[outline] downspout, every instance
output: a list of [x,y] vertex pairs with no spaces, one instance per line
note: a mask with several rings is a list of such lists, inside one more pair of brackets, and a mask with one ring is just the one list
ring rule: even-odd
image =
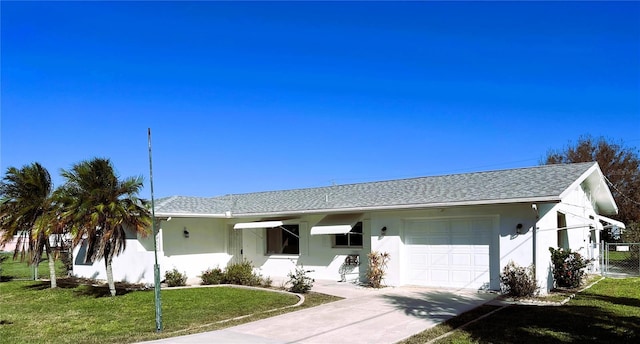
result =
[[535,221],[533,226],[532,237],[532,264],[534,276],[534,277],[537,282],[537,273],[536,269],[537,265],[537,234],[538,228],[537,224],[539,219],[539,211],[537,205],[533,202],[532,207],[532,208],[535,213]]

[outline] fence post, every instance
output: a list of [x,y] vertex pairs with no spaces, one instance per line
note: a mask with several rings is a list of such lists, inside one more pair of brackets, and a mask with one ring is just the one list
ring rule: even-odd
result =
[[605,266],[606,272],[605,276],[608,275],[609,271],[609,243],[605,243]]
[[599,257],[601,264],[601,272],[602,276],[605,276],[605,268],[604,253],[605,255],[604,248],[604,241],[602,241],[601,240],[599,249],[600,251],[600,257]]
[[606,267],[605,256],[606,252],[605,251],[605,247],[606,243],[603,241],[601,241],[600,249],[601,253],[600,257],[601,265],[601,272],[602,276],[606,276]]

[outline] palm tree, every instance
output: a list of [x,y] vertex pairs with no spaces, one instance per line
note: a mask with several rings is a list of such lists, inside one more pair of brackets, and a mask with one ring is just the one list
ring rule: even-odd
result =
[[86,248],[85,262],[104,259],[109,287],[112,297],[116,294],[112,268],[112,259],[124,251],[126,243],[126,230],[132,231],[143,236],[147,235],[151,223],[151,219],[146,200],[138,198],[137,195],[142,187],[142,177],[131,177],[120,181],[109,159],[95,158],[75,164],[70,170],[62,170],[61,174],[66,180],[65,184],[56,192],[57,199],[62,203],[63,211],[60,218],[69,229],[72,237],[73,247],[84,241]]
[[5,243],[18,236],[16,247],[14,251],[14,260],[19,256],[22,260],[28,252],[29,258],[29,263],[37,268],[40,262],[43,251],[47,254],[49,265],[51,288],[56,288],[57,284],[54,261],[54,257],[49,239],[52,234],[59,234],[60,227],[52,226],[51,220],[53,211],[52,190],[53,186],[49,172],[41,165],[36,162],[30,165],[26,165],[19,169],[12,167],[8,168],[5,175],[0,183],[0,226],[1,232],[0,243]]

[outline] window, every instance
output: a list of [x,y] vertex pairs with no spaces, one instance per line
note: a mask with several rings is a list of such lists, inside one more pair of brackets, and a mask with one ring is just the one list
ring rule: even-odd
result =
[[569,248],[568,241],[568,233],[566,227],[567,227],[566,220],[566,215],[562,213],[558,212],[557,215],[557,247],[560,248],[567,249]]
[[74,263],[76,265],[86,265],[91,266],[94,262],[91,256],[87,256],[87,243],[86,239],[83,239],[80,246],[77,254],[75,258]]
[[334,247],[357,247],[359,248],[363,246],[363,234],[362,236],[363,231],[362,222],[357,222],[359,223],[355,224],[350,232],[345,234],[334,234]]
[[299,254],[299,225],[284,225],[279,227],[271,228],[266,229],[267,245],[266,253],[269,255],[274,254]]

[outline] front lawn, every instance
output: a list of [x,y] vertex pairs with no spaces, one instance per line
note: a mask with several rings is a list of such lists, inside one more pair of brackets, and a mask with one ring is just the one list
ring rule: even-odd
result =
[[[452,335],[437,341],[437,343],[516,343],[520,344],[533,343],[635,343],[640,342],[640,278],[630,278],[626,279],[606,279],[579,294],[564,306],[509,306],[460,330],[456,330]],[[450,322],[439,325],[435,328],[409,338],[405,343],[421,343],[434,338],[452,328],[459,326],[463,323],[455,318]],[[497,308],[487,306],[471,311],[465,315],[469,320],[475,318]]]
[[[33,279],[34,273],[33,267],[29,266],[26,261],[19,261],[21,259],[13,260],[13,252],[0,252],[0,276],[6,279]],[[43,254],[42,260],[37,269],[38,274],[37,278],[42,279],[49,279],[49,269],[47,256]],[[59,259],[55,261],[57,278],[64,277],[67,275],[66,271],[62,263]]]
[[[132,291],[119,288],[117,297],[109,297],[108,287],[81,284],[75,279],[58,279],[58,289],[49,289],[49,281],[19,281],[5,274],[15,270],[24,272],[24,267],[16,262],[4,261],[3,268],[4,282],[0,282],[0,343],[127,343],[219,329],[336,300],[340,298],[314,293],[305,294],[305,303],[298,307],[264,313],[266,311],[296,304],[299,297],[266,290],[244,289],[229,287],[218,287],[175,289],[161,290],[164,332],[160,334],[155,334],[155,311],[153,290],[141,291]],[[243,319],[216,324],[216,322],[250,314],[255,314]]]

